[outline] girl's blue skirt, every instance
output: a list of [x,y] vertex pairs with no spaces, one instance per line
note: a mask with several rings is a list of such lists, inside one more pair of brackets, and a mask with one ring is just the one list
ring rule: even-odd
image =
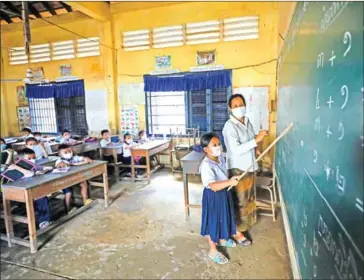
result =
[[231,192],[227,191],[226,189],[219,191],[215,192],[208,188],[204,188],[203,196],[202,201],[202,214],[201,235],[204,236],[209,235],[213,242],[218,243],[219,239],[223,239],[228,240],[232,236],[236,234],[236,227],[234,215],[234,208],[232,196]]

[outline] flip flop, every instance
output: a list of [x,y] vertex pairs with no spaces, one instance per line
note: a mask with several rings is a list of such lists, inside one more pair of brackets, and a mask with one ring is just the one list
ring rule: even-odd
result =
[[217,264],[226,264],[230,261],[220,252],[219,252],[214,256],[210,255],[210,254],[208,255],[210,259],[211,259]]
[[239,245],[246,247],[244,246],[248,246],[252,244],[252,243],[249,239],[245,238],[244,239],[239,241],[238,239],[237,242]]
[[95,200],[89,199],[87,199],[84,204],[85,206],[93,202]]
[[232,239],[228,239],[225,243],[221,244],[223,243],[219,243],[218,246],[232,248],[236,247],[236,242]]

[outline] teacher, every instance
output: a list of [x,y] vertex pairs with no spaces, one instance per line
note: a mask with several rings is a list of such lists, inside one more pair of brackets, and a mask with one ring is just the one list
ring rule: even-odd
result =
[[[265,135],[267,135],[266,131],[261,131],[255,136],[252,124],[246,116],[246,105],[245,98],[240,94],[234,94],[229,98],[228,103],[230,113],[230,117],[224,125],[223,132],[224,141],[227,148],[227,166],[229,173],[229,177],[234,176],[239,176],[251,166],[255,160],[256,152],[259,153],[256,149],[258,144],[262,141]],[[243,235],[241,232],[247,231],[252,225],[256,223],[256,208],[254,184],[255,172],[258,168],[257,162],[249,171],[240,181],[238,185],[232,189],[233,195],[236,224],[238,232]],[[248,246],[250,243],[245,242]]]

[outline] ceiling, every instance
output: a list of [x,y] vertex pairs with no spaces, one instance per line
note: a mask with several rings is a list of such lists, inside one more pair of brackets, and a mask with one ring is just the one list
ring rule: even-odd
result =
[[[30,17],[31,19],[47,17],[65,13],[72,12],[72,8],[64,2],[58,1],[28,1],[29,11]],[[1,24],[9,24],[19,22],[21,22],[22,1],[2,1],[0,4],[0,16]]]

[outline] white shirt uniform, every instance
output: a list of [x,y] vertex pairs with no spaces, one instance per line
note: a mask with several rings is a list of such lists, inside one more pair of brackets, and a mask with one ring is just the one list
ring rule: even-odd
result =
[[105,140],[107,139],[102,139],[100,142],[100,146],[102,147],[106,147],[111,143],[111,139]]
[[123,143],[123,157],[130,157],[131,155],[131,150],[126,148],[129,146],[134,144],[133,143],[127,144],[128,143]]
[[[246,171],[251,164],[255,161],[255,149],[254,149],[257,145],[255,139],[255,135],[253,127],[251,123],[247,117],[244,118],[244,124],[239,121],[231,116],[229,120],[225,124],[222,132],[227,150],[227,165],[228,169],[236,168],[241,170]],[[250,172],[255,172],[258,168],[257,162],[249,171]]]
[[228,174],[226,166],[226,161],[224,157],[219,157],[219,162],[216,162],[212,160],[206,156],[202,162],[200,166],[200,172],[203,186],[206,188],[210,188],[209,184],[216,182],[228,180]]
[[43,159],[41,158],[45,157],[45,153],[43,149],[40,145],[37,145],[30,147],[31,146],[27,147],[31,149],[35,152],[36,158],[37,159]]
[[72,145],[76,143],[77,141],[71,138],[67,139],[63,138],[60,140],[61,144],[67,144]]

